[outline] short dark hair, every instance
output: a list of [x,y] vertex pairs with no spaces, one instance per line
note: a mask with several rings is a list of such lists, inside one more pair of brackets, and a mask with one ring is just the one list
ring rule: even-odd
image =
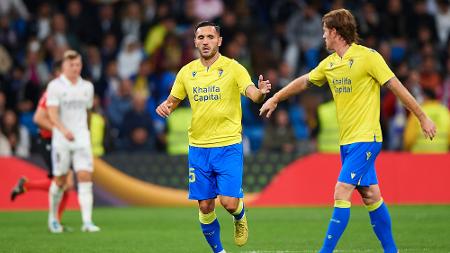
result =
[[423,88],[423,90],[422,91],[424,96],[432,100],[436,100],[437,98],[436,94],[434,90],[430,88]]
[[198,23],[195,27],[194,33],[196,33],[197,29],[201,27],[212,26],[214,27],[216,31],[219,35],[220,36],[221,29],[220,26],[213,22],[209,21],[202,21]]
[[57,72],[61,71],[62,65],[62,60],[55,60],[52,65],[52,70],[53,72]]

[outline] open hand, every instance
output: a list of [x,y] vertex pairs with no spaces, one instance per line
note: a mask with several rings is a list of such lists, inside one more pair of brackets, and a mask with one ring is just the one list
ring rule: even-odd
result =
[[275,97],[271,97],[263,104],[259,111],[260,111],[260,113],[259,115],[261,116],[265,114],[267,118],[269,118],[274,110],[276,109],[278,102],[276,98]]
[[430,118],[426,117],[424,120],[420,121],[421,127],[424,134],[425,138],[430,138],[428,139],[432,140],[436,134],[436,127],[434,123]]

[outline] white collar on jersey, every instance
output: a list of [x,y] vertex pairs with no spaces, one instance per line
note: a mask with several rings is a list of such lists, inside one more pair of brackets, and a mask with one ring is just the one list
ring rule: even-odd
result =
[[[68,84],[72,84],[70,85],[74,84],[63,74],[61,74],[60,77],[62,81]],[[77,85],[81,83],[82,79],[81,77],[78,77],[77,82],[75,85]]]

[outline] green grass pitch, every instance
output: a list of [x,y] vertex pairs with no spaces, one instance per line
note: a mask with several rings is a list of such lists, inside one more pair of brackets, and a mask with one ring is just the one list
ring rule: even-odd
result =
[[[95,208],[94,219],[102,229],[100,233],[89,234],[80,232],[80,215],[78,211],[67,211],[63,219],[65,224],[73,228],[73,232],[58,234],[51,234],[47,231],[46,224],[47,213],[43,211],[27,212],[0,212],[0,251],[9,253],[18,252],[43,252],[47,253],[58,252],[109,252],[199,253],[210,251],[200,231],[196,208]],[[248,245],[240,248],[233,244],[232,218],[222,209],[217,211],[221,227],[221,235],[223,244],[228,253],[252,253],[317,252],[321,244],[333,208],[306,208],[294,207],[292,208],[249,208],[247,212],[250,232]],[[394,234],[401,253],[419,253],[428,252],[433,253],[450,252],[450,206],[390,206],[393,223]],[[368,215],[364,207],[352,207],[350,222],[335,252],[383,252],[370,226]]]

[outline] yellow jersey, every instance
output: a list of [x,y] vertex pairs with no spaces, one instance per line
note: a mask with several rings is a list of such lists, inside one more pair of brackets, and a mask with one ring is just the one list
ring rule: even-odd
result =
[[199,59],[193,61],[184,66],[178,73],[170,94],[178,99],[182,100],[188,97],[192,110],[192,115],[191,124],[188,131],[189,135],[189,145],[199,147],[218,147],[230,145],[238,143],[242,141],[242,124],[241,94],[245,95],[246,90],[250,85],[254,85],[246,69],[236,61],[221,55],[209,68],[204,66]]
[[314,69],[309,74],[309,81],[318,86],[328,83],[336,103],[337,117],[340,131],[339,136],[339,144],[344,145],[357,142],[382,142],[382,134],[379,121],[380,115],[380,87],[395,76],[379,53],[372,49],[359,45],[353,43],[347,50],[342,58],[335,52],[326,58]]

